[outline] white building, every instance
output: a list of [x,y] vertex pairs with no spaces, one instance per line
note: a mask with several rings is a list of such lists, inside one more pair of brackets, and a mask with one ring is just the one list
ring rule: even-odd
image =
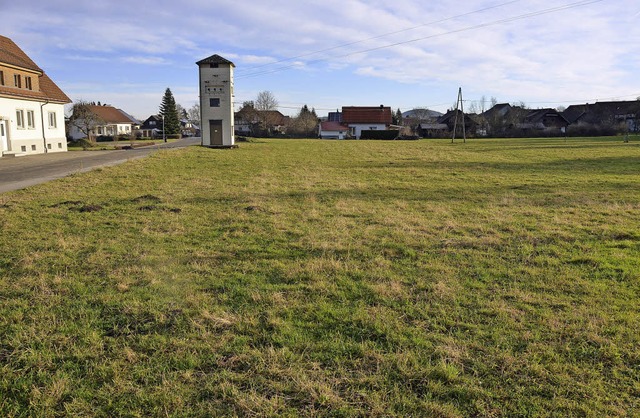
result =
[[9,38],[0,35],[0,156],[12,156],[67,151],[67,142],[65,132],[64,104],[71,102],[67,95]]
[[349,127],[345,126],[338,122],[330,121],[326,121],[319,124],[319,137],[322,139],[345,139],[349,132]]
[[[131,134],[136,126],[141,124],[131,116],[122,110],[108,105],[88,105],[87,111],[94,115],[94,119],[91,123],[91,133],[93,137],[107,136],[108,137],[127,136]],[[88,130],[83,119],[79,119],[70,124],[69,135],[74,141],[88,137],[86,133]]]
[[364,131],[383,131],[388,130],[392,122],[392,113],[390,107],[380,106],[378,107],[370,107],[356,106],[342,107],[342,124],[349,127],[349,136],[360,140]]
[[196,63],[199,67],[201,126],[202,146],[215,147],[235,147],[234,128],[234,91],[233,78],[234,64],[218,55],[213,55]]

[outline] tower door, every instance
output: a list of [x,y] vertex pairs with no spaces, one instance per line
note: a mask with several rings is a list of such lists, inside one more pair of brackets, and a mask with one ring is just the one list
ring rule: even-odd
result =
[[4,151],[8,151],[8,138],[7,125],[5,120],[0,120],[0,157]]
[[222,120],[209,120],[210,140],[210,144],[213,146],[223,146],[223,137]]

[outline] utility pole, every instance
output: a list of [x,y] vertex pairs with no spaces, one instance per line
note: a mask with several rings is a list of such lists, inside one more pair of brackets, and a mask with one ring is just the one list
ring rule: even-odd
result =
[[167,142],[167,140],[165,130],[165,116],[166,115],[162,114],[162,119],[163,137],[163,141],[166,142]]
[[[452,140],[453,144],[456,134],[458,119],[458,114],[461,113],[462,115],[462,124],[463,138],[463,142],[466,143],[466,137],[464,111],[463,107],[462,90],[460,86],[458,96],[456,104],[455,113],[454,126]],[[458,111],[460,107],[460,112]]]

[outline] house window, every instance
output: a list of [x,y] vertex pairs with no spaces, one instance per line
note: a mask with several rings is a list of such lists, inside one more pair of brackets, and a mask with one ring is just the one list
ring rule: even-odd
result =
[[210,107],[220,107],[220,99],[218,98],[210,98]]
[[32,151],[36,151],[36,145],[31,145],[31,149]]
[[31,77],[27,76],[25,78],[25,88],[29,90],[32,90],[32,82]]
[[14,77],[14,83],[15,87],[20,88],[21,88],[21,78],[20,74],[15,74]]
[[22,110],[16,110],[16,119],[17,127],[22,129],[25,127],[24,122],[24,111]]
[[0,85],[4,85],[5,84],[4,79],[4,75],[3,71],[0,70]]
[[64,148],[62,146],[62,143],[58,143],[58,148],[60,149]]
[[48,120],[49,128],[53,128],[51,129],[57,128],[57,124],[56,113],[54,112],[48,112]]
[[156,125],[156,121],[149,121],[149,126],[154,126]]
[[52,148],[51,144],[47,144],[47,149],[51,150]]
[[22,147],[21,145],[21,150],[22,152],[26,152],[27,150],[27,148],[24,144]]
[[27,113],[27,125],[29,129],[35,129],[35,117],[34,112],[33,110],[29,110],[25,113]]

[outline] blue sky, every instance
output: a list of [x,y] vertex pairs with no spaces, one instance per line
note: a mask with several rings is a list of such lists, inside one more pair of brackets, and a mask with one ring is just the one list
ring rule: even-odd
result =
[[304,104],[317,109],[319,116],[342,106],[383,104],[403,111],[420,106],[444,112],[455,104],[459,86],[469,108],[484,96],[488,101],[494,96],[498,102],[523,102],[531,108],[567,106],[574,103],[613,100],[633,100],[640,95],[640,3],[636,0],[560,1],[524,0],[444,0],[436,3],[422,0],[310,0],[237,0],[129,1],[25,0],[3,4],[1,34],[12,38],[74,100],[82,99],[112,104],[143,120],[157,111],[165,89],[170,87],[178,103],[187,108],[198,102],[198,72],[195,62],[216,53],[236,63],[236,103],[254,99],[260,91],[272,91],[285,114],[295,114]]

